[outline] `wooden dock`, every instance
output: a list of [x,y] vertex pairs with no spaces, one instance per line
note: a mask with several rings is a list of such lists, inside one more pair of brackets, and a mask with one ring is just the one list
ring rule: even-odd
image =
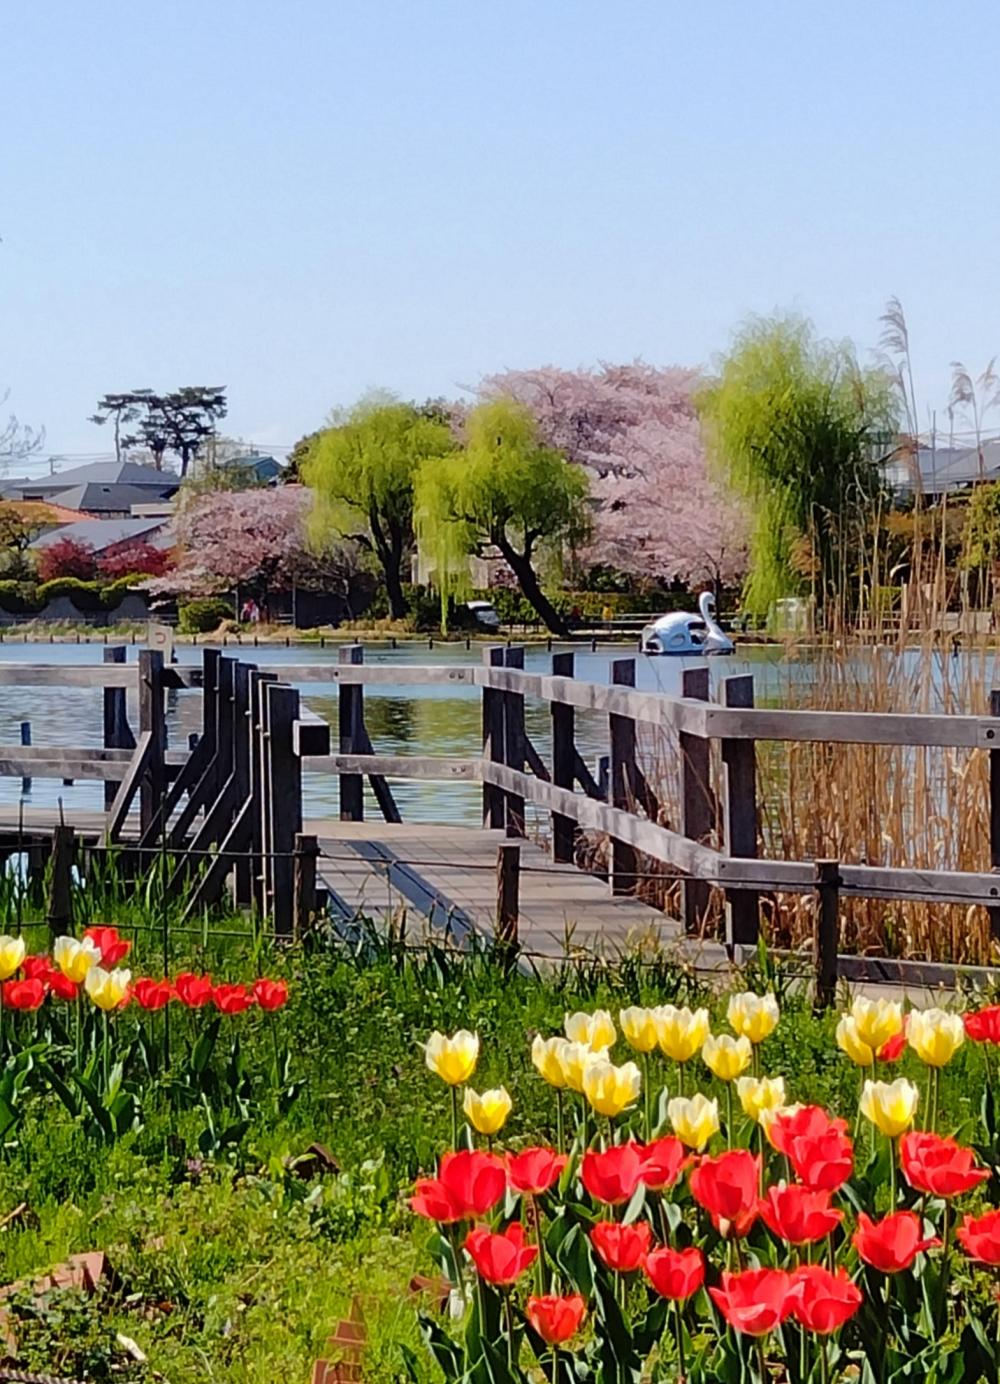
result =
[[[307,823],[307,830],[318,838],[318,880],[328,898],[331,915],[348,925],[359,917],[404,919],[415,940],[432,931],[462,941],[472,933],[492,939],[497,923],[498,849],[510,840],[501,831],[425,824],[327,821]],[[610,896],[606,882],[567,863],[557,863],[537,844],[525,839],[519,843],[518,940],[522,952],[530,957],[559,958],[574,950],[611,955],[640,940],[666,944],[681,939],[683,924],[631,896]]]

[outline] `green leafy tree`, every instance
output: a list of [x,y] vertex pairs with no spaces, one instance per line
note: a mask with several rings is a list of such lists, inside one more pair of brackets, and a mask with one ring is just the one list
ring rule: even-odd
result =
[[298,460],[299,474],[313,492],[312,531],[317,539],[333,534],[356,542],[374,557],[384,575],[391,617],[402,620],[409,611],[403,588],[403,564],[412,549],[414,537],[414,480],[423,466],[432,469],[456,446],[449,426],[438,417],[424,415],[414,406],[380,394],[363,400],[344,415],[334,415],[333,425],[313,439]]
[[419,547],[433,566],[442,600],[469,587],[469,556],[492,544],[506,561],[528,600],[551,632],[565,634],[567,625],[543,590],[536,567],[542,564],[557,570],[565,549],[582,541],[588,531],[587,482],[583,469],[567,461],[560,451],[542,444],[536,420],[523,405],[504,397],[485,401],[470,411],[465,424],[466,448],[420,470],[417,482],[417,522]]
[[738,332],[730,352],[720,361],[718,377],[701,392],[699,402],[711,458],[726,483],[747,502],[752,518],[749,572],[743,593],[748,610],[765,616],[774,600],[812,588],[819,604],[844,596],[861,557],[866,531],[884,496],[879,450],[897,429],[899,401],[891,379],[884,370],[861,370],[851,346],[817,340],[809,322],[793,317],[751,320]]
[[991,585],[995,589],[993,575],[1000,560],[1000,481],[977,485],[972,492],[967,508],[963,536],[962,566],[972,572],[978,581],[978,599],[987,599]]

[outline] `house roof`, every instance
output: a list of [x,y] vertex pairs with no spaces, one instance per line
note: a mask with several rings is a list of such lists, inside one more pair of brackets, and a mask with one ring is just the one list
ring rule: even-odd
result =
[[89,545],[97,554],[124,542],[143,540],[160,547],[170,546],[169,536],[165,531],[167,521],[163,518],[91,518],[81,520],[46,532],[33,541],[29,547],[36,550],[45,548],[56,542],[66,539]]
[[246,455],[228,457],[217,462],[216,466],[220,469],[237,470],[252,473],[259,481],[268,481],[277,478],[283,470],[281,463],[271,455],[251,453]]
[[96,462],[47,475],[4,481],[2,488],[5,494],[28,492],[33,495],[53,494],[89,484],[141,487],[161,494],[174,492],[180,484],[180,477],[174,472],[160,471],[151,466],[125,460],[124,461]]
[[9,507],[11,511],[31,520],[39,519],[43,510],[46,523],[54,526],[70,524],[91,516],[75,508],[67,507],[51,499],[36,501],[28,501],[0,498],[0,505]]
[[90,482],[78,485],[66,490],[60,490],[55,497],[61,505],[77,510],[99,514],[103,512],[116,511],[128,514],[134,504],[147,503],[151,498],[149,486],[127,484]]
[[[992,439],[982,442],[983,468],[981,472],[977,447],[920,446],[917,455],[922,491],[928,494],[942,494],[974,485],[983,479],[996,481],[1000,476],[1000,439]],[[914,471],[907,460],[892,462],[886,469],[887,480],[901,490],[910,491],[914,490]]]

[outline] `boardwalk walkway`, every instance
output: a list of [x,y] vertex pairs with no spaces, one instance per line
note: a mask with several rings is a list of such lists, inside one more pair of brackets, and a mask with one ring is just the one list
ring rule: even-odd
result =
[[[306,829],[317,836],[321,854],[318,864],[318,881],[329,893],[333,913],[346,921],[362,916],[406,915],[413,932],[450,929],[457,941],[475,932],[485,937],[493,936],[497,902],[497,848],[507,837],[499,830],[408,823],[309,821]],[[568,864],[559,864],[532,842],[521,842],[519,933],[522,950],[529,955],[557,958],[573,947],[606,954],[616,953],[638,938],[655,938],[666,944],[681,936],[682,924],[631,897],[609,897],[607,883]]]

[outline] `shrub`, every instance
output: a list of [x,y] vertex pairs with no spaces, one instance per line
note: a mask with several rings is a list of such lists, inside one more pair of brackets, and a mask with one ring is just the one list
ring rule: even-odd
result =
[[162,576],[170,566],[171,556],[169,550],[161,549],[146,541],[140,540],[100,557],[97,564],[100,575],[106,579],[115,580],[131,575],[142,576]]
[[98,569],[96,555],[91,545],[68,537],[64,537],[41,549],[38,555],[37,566],[40,581],[44,584],[58,578],[73,578],[83,581],[93,581],[97,576]]
[[226,598],[211,597],[192,600],[179,606],[178,630],[182,633],[191,634],[213,632],[225,620],[232,619],[234,614],[232,602]]
[[71,576],[61,576],[41,583],[37,588],[37,596],[42,607],[51,599],[62,596],[68,597],[79,612],[95,612],[104,608],[102,585],[94,580],[84,580]]
[[9,613],[16,614],[36,613],[40,608],[36,585],[29,583],[8,579],[0,580],[0,608]]

